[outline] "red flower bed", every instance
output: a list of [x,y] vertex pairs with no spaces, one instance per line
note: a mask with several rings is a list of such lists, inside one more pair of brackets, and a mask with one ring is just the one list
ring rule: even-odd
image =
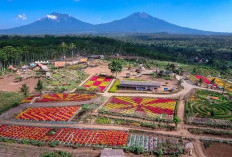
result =
[[[206,78],[200,75],[195,75],[195,76],[199,81],[202,77],[203,82],[207,84],[211,84],[209,79]],[[213,84],[213,86],[218,87],[216,84]]]
[[70,106],[72,107],[46,107],[34,108],[30,108],[26,110],[22,113],[17,116],[16,119],[27,120],[44,121],[68,121],[74,114],[78,109],[79,111],[80,106],[74,106],[76,107]]
[[60,94],[47,94],[43,95],[42,99],[36,100],[36,102],[51,102],[66,101],[87,101],[97,97],[97,95],[93,94],[72,94],[62,93]]
[[30,103],[31,102],[33,98],[41,96],[39,95],[33,95],[31,96],[30,96],[21,101],[21,103]]
[[5,137],[11,139],[19,140],[20,139],[26,139],[39,141],[48,142],[55,141],[59,141],[63,144],[67,143],[74,144],[81,144],[90,146],[92,145],[113,146],[126,146],[128,136],[128,132],[124,131],[112,130],[94,130],[90,129],[68,128],[61,128],[56,131],[55,134],[51,135],[48,133],[53,129],[51,128],[33,127],[21,126],[5,125],[1,125],[0,128],[0,137]]

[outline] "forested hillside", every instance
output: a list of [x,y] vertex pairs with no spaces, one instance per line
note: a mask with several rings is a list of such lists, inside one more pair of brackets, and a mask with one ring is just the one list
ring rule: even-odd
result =
[[[74,52],[83,55],[96,54],[113,55],[119,53],[125,55],[146,57],[151,59],[171,61],[189,64],[197,64],[211,67],[225,71],[231,68],[232,54],[232,37],[228,36],[221,37],[179,36],[174,36],[156,35],[152,36],[136,35],[138,36],[117,37],[118,40],[106,37],[90,36],[34,36],[36,37],[28,36],[23,37],[21,36],[0,36],[0,60],[3,66],[7,66],[10,64],[19,65],[20,63],[34,61],[38,60],[57,59],[64,53],[68,56],[71,56],[71,50],[68,46],[72,43],[75,45]],[[197,57],[202,60],[199,62],[194,59]],[[66,43],[66,47],[61,46],[62,42]]]

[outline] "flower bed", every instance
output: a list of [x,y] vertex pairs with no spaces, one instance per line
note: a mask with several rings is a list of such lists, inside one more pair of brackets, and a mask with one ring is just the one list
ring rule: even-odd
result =
[[16,118],[16,119],[25,120],[44,121],[69,121],[72,116],[80,109],[80,106],[71,106],[69,107],[46,107],[34,108],[30,108],[19,114]]
[[146,152],[158,152],[158,150],[162,149],[163,153],[166,154],[175,154],[182,153],[182,147],[180,143],[179,144],[178,139],[174,139],[168,138],[168,139],[160,137],[148,136],[144,135],[130,134],[130,138],[129,136],[127,147],[136,146],[134,147],[138,146],[143,147]]
[[66,101],[87,101],[92,99],[97,98],[97,95],[93,94],[72,94],[63,93],[59,94],[44,94],[42,98],[35,101],[38,102],[51,102]]
[[[231,92],[232,92],[232,85],[229,84],[222,80],[218,78],[215,78],[215,82],[217,85],[221,87],[225,87],[225,89]],[[213,80],[214,78],[210,78],[208,79]]]
[[167,119],[172,119],[176,103],[176,100],[170,99],[151,98],[145,97],[114,97],[104,106],[103,110],[106,111],[123,114],[130,115],[138,115],[142,117],[159,117],[165,115]]
[[30,140],[41,141],[47,143],[55,141],[61,142],[59,143],[64,144],[68,144],[72,145],[79,144],[83,146],[100,146],[105,147],[109,146],[114,147],[122,147],[126,146],[126,144],[128,136],[128,132],[124,131],[114,130],[95,130],[91,129],[69,128],[58,128],[54,132],[52,128],[50,128],[21,126],[5,125],[1,125],[0,128],[0,137],[4,137],[10,139],[18,141],[23,140]]
[[31,102],[33,98],[41,96],[39,95],[33,95],[31,96],[30,96],[21,101],[21,103],[30,103]]
[[83,86],[83,87],[90,88],[97,88],[102,92],[103,92],[113,79],[112,77],[106,77],[98,76],[94,76],[86,82],[85,83]]
[[[206,78],[200,75],[195,75],[195,76],[198,80],[202,79],[204,83],[209,84],[211,84],[209,79]],[[219,87],[214,83],[213,86],[215,87]]]

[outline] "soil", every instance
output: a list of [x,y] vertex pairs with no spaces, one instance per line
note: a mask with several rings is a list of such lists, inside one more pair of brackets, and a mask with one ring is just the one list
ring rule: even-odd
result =
[[29,88],[30,92],[34,92],[34,89],[37,83],[38,79],[32,78],[18,82],[15,82],[15,77],[13,76],[6,76],[2,79],[0,79],[0,91],[11,92],[21,91],[20,90],[20,89],[23,84],[27,84],[27,85]]
[[204,149],[204,153],[205,153],[207,157],[220,157],[218,156],[225,157],[231,157],[232,151],[232,145],[223,143],[214,143],[211,145],[208,148]]

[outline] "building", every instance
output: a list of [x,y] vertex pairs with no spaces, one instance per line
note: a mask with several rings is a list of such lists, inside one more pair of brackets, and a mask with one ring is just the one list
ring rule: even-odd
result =
[[38,63],[33,67],[33,71],[40,72],[46,74],[48,71],[49,73],[49,68],[47,66],[40,63]]
[[12,66],[11,64],[8,68],[9,71],[17,72],[17,68],[14,68],[13,64]]
[[81,58],[78,63],[83,64],[88,62],[88,58]]
[[156,89],[161,87],[161,83],[160,82],[152,81],[133,81],[123,80],[120,82],[119,89],[130,90],[145,91],[152,91],[156,90]]
[[55,64],[55,68],[64,68],[66,63],[65,61],[55,61],[54,66]]
[[92,55],[87,57],[90,59],[104,59],[104,55]]

